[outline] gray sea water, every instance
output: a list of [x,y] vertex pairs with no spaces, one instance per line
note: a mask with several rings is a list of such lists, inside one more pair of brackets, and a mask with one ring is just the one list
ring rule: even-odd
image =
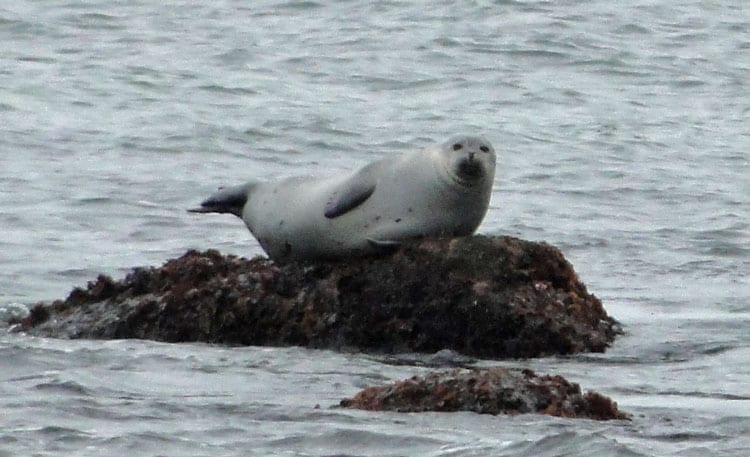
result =
[[466,131],[485,134],[500,156],[491,208],[479,232],[547,241],[562,248],[585,282],[626,331],[606,354],[521,361],[479,361],[479,365],[506,364],[557,374],[614,398],[634,420],[603,423],[536,416],[496,417],[467,413],[421,414],[372,413],[328,408],[363,387],[424,373],[428,368],[387,364],[383,357],[293,348],[226,347],[134,341],[62,341],[0,331],[0,456],[247,456],[251,455],[356,456],[748,456],[750,447],[750,9],[744,0],[614,2],[609,0],[385,1],[129,1],[24,0],[0,5],[0,315],[40,301],[59,298],[103,272],[120,278],[132,266],[157,265],[194,247],[250,256],[262,253],[239,220],[226,216],[195,216],[185,212],[220,185],[297,174],[337,173]]

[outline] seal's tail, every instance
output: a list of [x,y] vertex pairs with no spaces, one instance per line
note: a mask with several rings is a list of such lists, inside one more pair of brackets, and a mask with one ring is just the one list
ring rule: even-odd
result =
[[218,192],[214,194],[201,203],[201,207],[190,209],[187,212],[200,213],[230,213],[242,218],[242,211],[247,201],[249,193],[256,183],[249,183],[244,185],[225,188],[220,188]]

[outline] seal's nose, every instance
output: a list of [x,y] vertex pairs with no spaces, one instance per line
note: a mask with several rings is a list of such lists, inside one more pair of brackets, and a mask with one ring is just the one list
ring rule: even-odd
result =
[[469,161],[473,161],[475,154],[475,152],[469,152]]

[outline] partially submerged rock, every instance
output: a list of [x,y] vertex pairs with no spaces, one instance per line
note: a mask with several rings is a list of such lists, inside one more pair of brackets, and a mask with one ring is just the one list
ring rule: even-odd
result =
[[449,371],[430,373],[423,377],[416,376],[387,386],[366,388],[350,399],[342,400],[339,406],[375,411],[419,412],[432,411],[446,412],[461,411],[471,411],[484,414],[508,414],[537,413],[570,418],[585,418],[598,420],[629,419],[628,415],[619,410],[616,403],[609,398],[595,392],[582,393],[578,384],[570,383],[560,376],[539,376],[527,369],[523,370],[497,367],[478,369],[457,369]]
[[339,262],[278,265],[263,257],[248,260],[211,251],[192,251],[157,268],[137,268],[119,282],[101,275],[85,289],[75,288],[66,299],[36,306],[19,328],[37,335],[73,338],[139,338],[173,342],[198,341],[238,345],[297,345],[322,348],[353,349],[382,352],[434,352],[445,348],[469,355],[492,358],[523,357],[605,350],[616,334],[616,322],[606,314],[600,301],[588,292],[559,250],[549,245],[505,237],[476,236],[456,239],[427,239],[408,242],[391,255],[377,258],[357,258]]

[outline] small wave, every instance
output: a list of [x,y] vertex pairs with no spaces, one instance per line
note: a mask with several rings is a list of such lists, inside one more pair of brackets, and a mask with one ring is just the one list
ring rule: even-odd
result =
[[81,396],[92,396],[93,392],[84,386],[74,381],[65,381],[56,380],[37,384],[34,388],[41,391],[48,391],[63,394],[69,394]]
[[375,90],[386,91],[396,91],[427,87],[433,86],[439,84],[442,80],[435,78],[420,78],[412,80],[404,80],[382,76],[374,76],[362,74],[354,74],[351,78],[352,80],[360,82]]
[[29,309],[26,305],[19,303],[9,303],[4,305],[0,305],[0,325],[8,322],[13,320],[13,321],[25,318],[29,315]]
[[308,0],[291,0],[278,6],[278,8],[282,9],[305,10],[315,9],[322,8],[323,4],[316,2]]
[[113,198],[105,197],[85,197],[77,199],[73,202],[77,205],[85,206],[94,205],[108,205],[114,202]]
[[20,56],[16,58],[16,60],[22,62],[39,63],[52,64],[56,62],[56,60],[52,58],[48,57],[32,56]]
[[611,438],[606,437],[601,433],[583,433],[570,431],[548,436],[532,442],[525,441],[508,448],[506,455],[543,457],[547,456],[574,455],[579,457],[590,456],[646,456]]
[[9,19],[0,17],[0,30],[14,36],[19,37],[27,36],[28,37],[37,38],[41,36],[44,36],[52,30],[40,21],[31,22],[19,19]]
[[65,18],[65,22],[82,30],[119,30],[126,29],[124,25],[120,23],[120,18],[102,13],[82,13],[80,14],[70,15]]
[[459,40],[455,38],[451,37],[439,37],[432,40],[433,43],[440,46],[448,48],[458,48],[463,47],[463,43]]
[[750,396],[742,395],[713,392],[689,391],[668,390],[663,392],[655,392],[660,395],[677,396],[689,398],[698,398],[722,400],[735,400],[746,401],[750,400]]
[[707,85],[706,81],[695,79],[680,79],[682,80],[677,80],[672,83],[673,87],[680,88],[691,88],[703,86]]
[[229,65],[239,65],[244,64],[250,61],[254,58],[253,54],[248,50],[244,48],[234,48],[222,53],[215,56],[215,58],[224,64]]
[[198,89],[210,92],[217,93],[235,95],[254,95],[258,94],[258,92],[248,88],[242,87],[229,87],[218,85],[213,84],[209,85],[204,85],[198,86]]
[[477,362],[477,359],[471,358],[451,350],[445,349],[431,354],[409,353],[404,353],[385,356],[373,356],[372,359],[380,363],[397,366],[411,366],[434,367],[463,367],[470,366]]
[[297,434],[268,442],[269,449],[303,449],[312,447],[317,448],[324,448],[335,442],[338,452],[347,451],[357,452],[366,449],[377,449],[381,452],[390,449],[414,448],[420,445],[429,446],[439,445],[443,442],[430,437],[401,436],[393,434],[353,429],[336,429],[317,434]]
[[566,53],[542,49],[521,49],[517,50],[507,50],[500,52],[512,57],[530,58],[534,59],[557,60],[566,60],[570,56]]
[[505,49],[485,44],[475,44],[467,48],[469,52],[481,54],[493,54],[507,56],[511,58],[518,58],[530,60],[559,61],[568,61],[571,57],[566,53],[543,49]]
[[631,34],[640,35],[644,35],[651,34],[652,30],[641,25],[633,23],[628,23],[630,24],[625,24],[615,29],[614,33],[623,35],[625,34],[629,35]]
[[260,138],[277,138],[280,136],[279,133],[272,129],[268,129],[259,127],[250,127],[242,132],[243,134],[253,138],[253,139]]
[[663,441],[670,442],[702,441],[714,441],[722,438],[722,435],[710,432],[672,432],[674,433],[655,434],[651,435],[650,438]]
[[55,439],[68,442],[73,441],[78,441],[82,439],[88,439],[90,435],[83,431],[69,427],[57,426],[47,426],[38,430],[41,435],[55,438]]

